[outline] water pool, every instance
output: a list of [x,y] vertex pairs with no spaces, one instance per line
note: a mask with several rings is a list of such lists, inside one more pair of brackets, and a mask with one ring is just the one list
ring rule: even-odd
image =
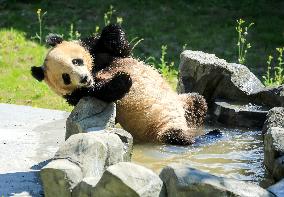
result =
[[[188,164],[193,167],[216,175],[253,182],[259,184],[264,179],[265,173],[265,169],[263,165],[264,152],[263,149],[263,143],[261,131],[254,130],[234,129],[219,128],[222,134],[220,135],[211,135],[198,137],[195,144],[191,146],[185,147],[169,145],[157,145],[147,144],[142,145],[138,144],[134,146],[132,161],[158,172],[167,164],[175,162]],[[206,132],[213,129],[207,128]]]

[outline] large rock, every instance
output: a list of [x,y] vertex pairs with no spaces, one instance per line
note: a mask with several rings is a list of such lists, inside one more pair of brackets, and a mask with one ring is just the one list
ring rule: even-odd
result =
[[124,196],[125,197],[161,197],[165,196],[165,191],[163,188],[163,183],[159,177],[152,171],[142,166],[135,164],[127,162],[122,162],[109,167],[104,173],[102,177],[95,187],[92,189],[91,196],[118,197]]
[[92,97],[83,97],[75,107],[68,118],[66,124],[66,132],[65,139],[68,139],[71,135],[90,131],[101,130],[114,127],[115,123],[116,108],[114,103],[106,103],[100,100],[96,99]]
[[109,166],[122,161],[130,161],[130,157],[126,159],[128,160],[124,160],[125,149],[124,145],[120,139],[118,135],[105,131],[96,131],[98,132],[84,133],[73,135],[61,146],[55,155],[53,159],[63,159],[67,158],[81,167],[83,175],[83,177],[95,176],[101,176],[105,169]]
[[283,179],[277,183],[273,185],[266,189],[272,193],[277,197],[283,197],[284,195],[284,179]]
[[72,162],[68,161],[68,159],[59,159],[50,162],[41,170],[40,175],[42,182],[44,190],[44,193],[46,197],[52,197],[56,196],[65,197],[71,197],[71,193],[72,189],[83,179],[81,168],[76,164]]
[[284,108],[282,107],[277,107],[270,109],[267,115],[267,117],[262,130],[263,132],[263,134],[265,134],[269,128],[273,127],[277,127],[284,128]]
[[[124,161],[130,161],[130,157],[128,147],[120,138],[117,134],[105,131],[95,131],[97,132],[81,133],[70,136],[64,144],[59,149],[55,155],[53,161],[49,164],[40,172],[46,196],[55,196],[53,194],[62,190],[62,196],[66,196],[71,195],[71,191],[83,178],[92,177],[100,178],[108,166]],[[49,186],[52,181],[54,181],[51,186]],[[64,179],[65,176],[69,178]],[[132,143],[131,148],[132,150]]]
[[182,93],[193,92],[197,92],[205,97],[210,107],[215,99],[226,99],[236,101],[243,101],[249,103],[265,104],[271,107],[278,106],[284,106],[284,91],[283,86],[276,88],[265,88],[258,78],[252,73],[249,70],[246,66],[239,64],[229,63],[222,59],[217,58],[215,55],[206,53],[199,51],[193,51],[187,50],[182,53],[180,58],[179,73],[179,78],[178,91]]
[[169,197],[176,197],[199,196],[209,196],[213,197],[228,196],[236,196],[249,197],[253,196],[256,197],[262,196],[263,197],[273,196],[271,193],[256,185],[250,183],[227,178],[218,177],[202,171],[195,169],[191,168],[187,165],[177,164],[173,164],[164,168],[160,173],[160,177],[166,185],[167,193]]
[[[277,174],[279,165],[276,160],[280,157],[284,155],[284,128],[276,127],[269,127],[267,131],[264,136],[264,163],[267,168],[274,178],[278,179],[284,177],[284,173],[283,175]],[[274,166],[277,165],[278,167]]]

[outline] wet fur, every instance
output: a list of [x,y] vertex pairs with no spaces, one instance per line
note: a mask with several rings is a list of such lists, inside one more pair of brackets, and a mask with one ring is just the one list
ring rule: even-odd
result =
[[[157,142],[182,145],[188,145],[193,143],[193,138],[196,134],[196,129],[203,124],[207,109],[206,103],[203,97],[197,94],[185,94],[179,95],[172,89],[155,69],[136,60],[128,57],[131,49],[128,43],[124,33],[120,27],[114,25],[110,25],[105,28],[100,37],[91,37],[80,41],[69,45],[58,37],[49,39],[50,45],[58,50],[56,53],[64,52],[66,55],[75,51],[69,51],[71,46],[75,46],[76,50],[82,53],[87,61],[87,67],[92,76],[94,81],[94,86],[77,88],[79,87],[70,86],[66,87],[59,83],[59,79],[53,77],[52,73],[47,75],[48,69],[44,69],[45,75],[44,79],[53,90],[64,97],[70,104],[76,105],[81,98],[85,96],[93,96],[107,102],[117,101],[117,120],[125,130],[129,131],[133,135],[135,142]],[[41,79],[42,75],[40,73],[33,73],[37,78]],[[60,68],[59,64],[52,69]],[[37,69],[31,69],[33,70],[40,71]]]
[[185,94],[179,95],[174,91],[171,88],[157,71],[157,70],[147,65],[132,58],[124,58],[116,60],[108,67],[98,72],[95,77],[105,81],[115,73],[120,72],[128,73],[132,81],[132,85],[128,93],[121,99],[117,101],[117,120],[125,130],[129,131],[133,135],[135,142],[158,142],[182,145],[188,145],[193,143],[193,138],[196,134],[196,129],[203,124],[207,109],[206,103],[203,97],[197,94]]

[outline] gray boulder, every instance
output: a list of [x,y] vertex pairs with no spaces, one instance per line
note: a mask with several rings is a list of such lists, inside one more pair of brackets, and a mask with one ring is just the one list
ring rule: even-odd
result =
[[[72,135],[59,149],[55,155],[53,159],[66,159],[66,158],[81,167],[83,175],[83,177],[87,177],[94,176],[94,177],[101,176],[105,169],[109,166],[119,162],[124,161],[125,146],[120,139],[116,134],[104,131],[95,131],[97,132],[84,133]],[[128,157],[126,161],[131,160]]]
[[124,196],[125,197],[161,197],[165,196],[165,191],[163,188],[163,183],[159,177],[152,171],[142,166],[135,164],[127,162],[122,162],[109,167],[104,173],[102,177],[95,187],[92,190],[91,196],[118,197]]
[[272,193],[277,197],[283,197],[284,195],[284,179],[283,179],[277,183],[273,185],[266,189]]
[[[284,128],[274,127],[269,127],[267,131],[264,136],[264,163],[267,168],[270,172],[274,178],[279,179],[279,177],[283,178],[284,176],[282,175],[276,174],[274,174],[278,172],[278,169],[277,169],[279,166],[277,162],[275,162],[276,159],[284,155]],[[278,166],[277,168],[275,165],[275,164]]]
[[167,193],[169,197],[176,197],[199,196],[209,196],[213,197],[228,196],[257,197],[261,196],[264,197],[273,196],[271,193],[260,187],[254,184],[250,183],[227,178],[218,177],[202,171],[194,169],[187,165],[177,164],[173,164],[166,167],[161,171],[160,176],[167,188]]
[[108,166],[124,161],[130,161],[130,156],[128,156],[130,151],[117,134],[105,131],[95,131],[97,132],[81,133],[70,136],[64,144],[59,149],[55,155],[52,162],[45,166],[40,173],[45,192],[45,196],[56,196],[58,195],[52,195],[59,191],[63,194],[59,196],[70,196],[74,187],[85,178],[89,177],[100,178]]
[[205,97],[209,105],[209,106],[213,103],[215,99],[226,99],[236,101],[241,101],[249,103],[265,104],[271,107],[278,106],[284,106],[284,93],[283,86],[267,89],[255,75],[249,71],[247,67],[241,64],[229,63],[222,59],[217,58],[214,54],[209,54],[199,51],[185,50],[180,56],[178,92],[182,93],[193,92],[197,92]]
[[276,107],[271,109],[270,109],[267,115],[266,120],[263,127],[262,132],[263,130],[263,134],[265,134],[269,128],[273,127],[277,127],[284,128],[284,108],[282,107]]
[[71,162],[67,159],[60,159],[49,162],[40,172],[40,178],[41,178],[44,190],[44,195],[47,197],[52,197],[56,196],[65,197],[71,197],[71,192],[74,187],[82,180],[82,172],[80,167],[76,164],[72,162]]
[[83,97],[79,102],[72,111],[66,122],[66,132],[65,139],[68,139],[71,135],[90,131],[103,130],[109,128],[113,128],[115,124],[116,107],[114,103],[106,103],[102,101],[92,97]]

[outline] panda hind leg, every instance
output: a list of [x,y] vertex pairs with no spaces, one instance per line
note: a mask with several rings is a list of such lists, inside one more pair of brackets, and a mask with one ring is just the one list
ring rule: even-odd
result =
[[202,125],[203,125],[206,116],[207,110],[207,105],[206,101],[203,96],[198,94],[199,93],[188,93],[184,94],[180,94],[179,97],[179,98],[183,104],[183,105],[185,112],[185,117],[187,121],[188,127],[198,127]]

